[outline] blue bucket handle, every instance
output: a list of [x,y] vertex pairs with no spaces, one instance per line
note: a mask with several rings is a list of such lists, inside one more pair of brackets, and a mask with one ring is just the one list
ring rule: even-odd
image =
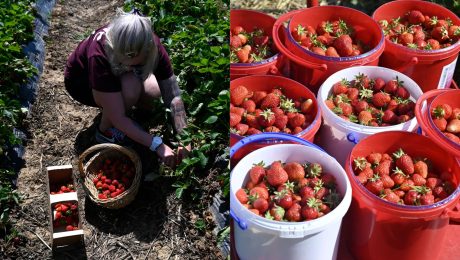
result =
[[[322,148],[316,145],[301,138],[289,134],[281,133],[262,133],[260,134],[251,135],[242,139],[233,145],[230,150],[230,158],[232,158],[235,153],[240,149],[246,145],[250,144],[254,142],[265,141],[268,139],[273,139],[277,140],[297,142],[298,143],[321,151],[326,153]],[[246,222],[236,216],[232,209],[230,209],[230,215],[239,226],[242,230],[246,230],[247,226]]]
[[353,132],[352,132],[347,135],[347,139],[350,143],[351,142],[355,144],[358,144],[359,141],[356,137]]

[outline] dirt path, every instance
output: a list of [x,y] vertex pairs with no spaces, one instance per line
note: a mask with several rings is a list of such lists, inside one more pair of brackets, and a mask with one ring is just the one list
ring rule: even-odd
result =
[[[86,200],[80,183],[77,187],[80,199],[80,214],[82,218],[85,235],[85,243],[68,251],[53,253],[48,247],[51,243],[51,235],[49,231],[48,203],[46,189],[46,167],[56,165],[73,164],[74,174],[78,174],[77,159],[79,154],[93,144],[94,128],[94,121],[98,114],[97,109],[79,105],[68,96],[63,85],[63,74],[66,58],[82,39],[86,37],[92,30],[109,21],[115,13],[116,8],[122,7],[123,0],[57,0],[50,21],[49,35],[46,39],[46,55],[43,73],[40,80],[38,95],[27,121],[28,141],[26,145],[25,164],[18,177],[18,190],[25,198],[21,209],[11,216],[15,225],[26,238],[24,245],[7,254],[13,259],[48,259],[52,257],[66,259],[215,259],[222,258],[213,231],[213,220],[208,209],[200,210],[174,199],[174,192],[165,180],[161,179],[162,183],[142,183],[136,199],[131,205],[121,210],[104,210]],[[204,219],[206,229],[195,229],[192,223],[196,219]]]

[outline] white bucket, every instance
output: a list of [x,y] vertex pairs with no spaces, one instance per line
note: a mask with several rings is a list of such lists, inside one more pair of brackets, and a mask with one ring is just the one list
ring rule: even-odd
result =
[[318,102],[322,112],[323,124],[318,133],[318,144],[340,163],[344,166],[348,156],[354,146],[359,140],[376,133],[388,131],[414,131],[419,126],[415,116],[407,122],[391,126],[377,127],[366,126],[346,121],[338,116],[325,105],[325,101],[328,97],[334,84],[344,78],[348,80],[353,80],[358,73],[362,73],[371,78],[375,78],[379,77],[386,81],[393,80],[398,76],[398,79],[403,81],[405,86],[414,102],[423,94],[421,89],[416,82],[407,76],[394,70],[382,67],[372,66],[358,66],[341,70],[333,74],[323,83],[318,92]]
[[[351,203],[351,185],[344,170],[336,160],[324,152],[306,145],[314,145],[302,140],[305,145],[295,144],[277,144],[261,148],[250,153],[241,160],[234,168],[231,173],[230,184],[230,192],[231,214],[235,221],[233,227],[236,252],[241,260],[278,260],[283,259],[287,260],[304,259],[336,259],[337,255],[340,231],[342,219],[346,213]],[[237,200],[235,193],[248,179],[247,173],[253,165],[261,161],[262,159],[267,166],[274,161],[290,162],[294,161],[302,163],[309,162],[319,162],[325,171],[335,176],[337,183],[338,191],[343,197],[341,203],[329,213],[315,220],[300,222],[283,222],[266,219],[251,212]]]

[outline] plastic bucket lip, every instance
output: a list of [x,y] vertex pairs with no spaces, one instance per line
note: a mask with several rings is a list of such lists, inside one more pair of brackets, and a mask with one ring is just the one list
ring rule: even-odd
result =
[[[246,208],[239,206],[232,206],[239,202],[236,198],[235,194],[236,190],[233,189],[231,184],[230,187],[231,191],[230,196],[235,204],[231,203],[231,209],[240,215],[242,211],[248,213],[244,215],[247,215],[251,217],[244,219],[246,223],[251,222],[256,224],[265,231],[272,233],[287,232],[302,233],[307,230],[309,234],[304,234],[304,236],[316,233],[324,229],[327,225],[342,219],[348,209],[351,202],[351,194],[352,190],[351,184],[347,177],[345,172],[335,159],[326,153],[327,152],[320,151],[316,148],[298,144],[278,144],[275,146],[269,146],[261,148],[250,153],[237,164],[246,163],[245,158],[252,155],[265,152],[265,150],[284,148],[288,149],[291,147],[308,150],[315,153],[320,152],[322,157],[324,156],[336,163],[335,167],[341,167],[344,175],[345,187],[342,187],[343,191],[341,202],[329,213],[319,218],[313,220],[298,222],[289,222],[270,220],[252,213]],[[334,216],[333,212],[340,212],[344,213],[339,216]],[[232,170],[231,175],[232,175],[234,170]],[[241,207],[241,210],[236,209]]]
[[[335,75],[344,73],[350,70],[356,70],[360,68],[371,69],[379,70],[388,73],[390,73],[404,79],[405,84],[409,83],[411,85],[416,86],[420,88],[417,83],[407,76],[397,71],[390,69],[382,67],[374,66],[357,66],[344,69],[333,74],[321,85],[318,95],[317,100],[320,107],[325,107],[322,111],[323,117],[327,118],[331,118],[335,120],[341,126],[350,130],[363,132],[368,133],[373,133],[377,130],[389,131],[396,127],[401,126],[408,125],[412,122],[417,121],[415,116],[409,120],[403,123],[398,124],[389,126],[380,126],[378,127],[361,125],[359,124],[347,121],[331,111],[331,110],[324,105],[324,99],[325,101],[332,90],[332,85],[330,86],[328,91],[328,95],[323,97],[322,93],[322,89],[325,83],[329,83],[331,77],[334,77]],[[415,102],[417,98],[411,95],[410,99]],[[420,97],[422,93],[423,94],[420,89]]]
[[[311,130],[315,128],[316,124],[321,120],[321,116],[322,112],[320,105],[319,107],[319,102],[317,98],[314,93],[312,93],[316,100],[317,112],[314,119],[311,124],[300,132],[296,134],[295,135],[291,134],[290,135],[302,138],[301,137]],[[281,78],[286,81],[296,82],[295,83],[295,84],[299,84],[303,86],[306,90],[310,91],[309,89],[302,84],[292,79],[280,76],[272,75],[251,75],[243,77],[241,79],[248,77],[262,77],[260,78],[266,77],[277,78]],[[239,134],[230,133],[230,137],[239,140],[243,139],[246,136],[237,135]],[[267,141],[263,143],[272,143],[272,141]]]
[[[369,20],[377,26],[380,30],[380,39],[378,43],[375,47],[368,51],[362,54],[356,56],[346,57],[333,57],[322,55],[317,54],[302,47],[296,42],[292,36],[291,32],[289,31],[290,25],[292,18],[291,18],[286,29],[289,41],[291,42],[304,53],[319,59],[334,62],[349,62],[364,59],[379,51],[379,50],[383,52],[382,44],[383,46],[385,42],[383,31],[376,21],[371,18]],[[318,6],[305,9],[303,11],[311,9],[312,11],[316,8],[344,9],[346,9],[352,12],[358,12],[364,14],[362,12],[352,8],[340,6]],[[294,15],[301,15],[301,13],[298,13]]]
[[[460,45],[460,40],[448,47],[436,50],[423,50],[413,49],[397,44],[396,44],[389,40],[385,39],[386,44],[398,49],[398,50],[410,53],[416,55],[421,58],[427,58],[432,56],[436,54],[447,54],[451,55],[454,53],[459,51]],[[377,22],[375,17],[380,11],[386,7],[390,6],[395,5],[395,7],[406,2],[414,2],[415,5],[419,5],[421,4],[440,9],[444,9],[449,14],[448,18],[456,18],[458,19],[457,15],[450,10],[439,5],[428,1],[410,0],[406,0],[404,1],[391,1],[380,6],[373,12],[372,16],[373,20]],[[416,6],[413,7],[416,8]]]
[[460,185],[458,185],[454,192],[444,199],[433,204],[427,205],[414,206],[408,205],[403,205],[391,202],[384,200],[371,192],[362,184],[359,181],[356,177],[352,168],[352,160],[355,159],[350,157],[350,160],[347,161],[347,167],[350,171],[350,173],[353,173],[352,181],[358,185],[360,190],[369,198],[377,199],[379,203],[387,207],[392,209],[401,210],[409,212],[414,212],[427,211],[439,208],[439,207],[448,203],[455,199],[460,193]]
[[258,62],[248,63],[231,63],[230,65],[233,67],[242,67],[240,68],[254,67],[267,64],[277,60],[279,55],[278,51],[277,53],[272,56],[268,58]]

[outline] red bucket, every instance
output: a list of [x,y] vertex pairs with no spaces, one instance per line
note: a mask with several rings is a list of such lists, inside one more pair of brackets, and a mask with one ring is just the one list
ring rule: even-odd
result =
[[[314,108],[313,113],[315,116],[311,124],[301,132],[295,135],[295,136],[311,142],[313,142],[315,134],[317,133],[321,124],[321,112],[314,94],[307,88],[303,85],[291,79],[279,76],[269,75],[253,75],[235,79],[230,82],[230,89],[242,85],[251,91],[270,91],[276,87],[280,87],[284,89],[284,94],[290,98],[299,98],[312,99]],[[233,156],[233,160],[236,161],[242,158],[246,154],[252,151],[271,144],[277,143],[276,139],[263,142],[258,142],[245,146]],[[244,137],[230,132],[230,146],[232,146],[239,141]]]
[[420,97],[417,101],[415,109],[415,114],[424,134],[426,135],[444,149],[444,153],[452,154],[458,158],[460,158],[460,145],[452,141],[443,135],[437,128],[432,120],[430,111],[434,108],[441,104],[449,104],[452,108],[456,107],[460,107],[460,90],[450,90],[432,90],[427,92]]
[[[353,195],[352,205],[345,219],[343,235],[348,247],[348,251],[357,259],[375,260],[398,259],[412,259],[425,260],[438,259],[442,251],[443,246],[429,246],[433,245],[442,245],[449,226],[450,218],[458,218],[458,212],[454,211],[460,196],[460,187],[458,186],[460,178],[460,166],[456,158],[452,155],[446,154],[443,148],[427,137],[413,133],[400,131],[378,133],[368,137],[359,142],[353,149],[347,162],[345,169],[352,185]],[[379,198],[364,187],[355,176],[352,169],[352,163],[355,158],[362,157],[374,152],[385,152],[394,151],[400,148],[416,157],[429,158],[437,169],[450,172],[454,176],[452,180],[457,187],[449,197],[434,204],[423,206],[409,206],[392,203]]]
[[[387,67],[401,72],[412,78],[421,88],[423,92],[439,88],[449,88],[451,84],[460,48],[460,40],[449,47],[441,49],[424,51],[413,49],[393,43],[389,39],[385,39],[385,49],[380,59],[380,66]],[[414,0],[406,0],[404,1],[393,1],[385,4],[376,9],[372,16],[374,20],[379,21],[385,19],[392,19],[404,16],[404,14],[411,10],[420,10],[424,15],[433,16],[440,18],[450,18],[454,24],[460,25],[460,20],[454,13],[442,6],[431,2]]]
[[[384,49],[384,36],[382,31],[378,24],[367,15],[357,10],[351,8],[339,6],[319,6],[293,11],[283,15],[278,19],[273,27],[273,39],[277,48],[289,62],[289,77],[306,85],[316,94],[320,86],[329,76],[338,71],[352,66],[377,65],[380,57]],[[319,55],[305,49],[295,42],[290,33],[298,24],[302,24],[303,26],[310,25],[316,28],[321,21],[332,20],[337,20],[341,19],[354,27],[357,38],[370,47],[369,51],[360,55],[351,57],[331,57]],[[289,20],[288,28],[283,27],[284,23]]]
[[[231,29],[235,26],[241,26],[247,32],[252,32],[256,28],[261,29],[272,38],[272,29],[276,19],[268,14],[252,10],[237,9],[237,10],[230,10],[230,25]],[[230,64],[230,76],[231,80],[241,77],[251,75],[264,75],[269,74],[276,75],[280,75],[279,68],[282,68],[282,57],[278,53],[273,56],[263,61],[251,63],[234,63]],[[277,52],[275,45],[272,43],[272,48]]]

